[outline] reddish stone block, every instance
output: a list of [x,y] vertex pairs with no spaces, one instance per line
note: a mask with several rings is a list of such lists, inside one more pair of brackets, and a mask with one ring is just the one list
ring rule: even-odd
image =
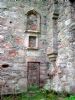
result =
[[15,42],[18,44],[22,44],[23,43],[23,39],[22,38],[18,36],[18,37],[15,38]]
[[4,48],[8,49],[12,47],[10,43],[4,43],[3,46]]
[[10,50],[9,53],[10,58],[11,57],[15,57],[17,54],[16,50]]

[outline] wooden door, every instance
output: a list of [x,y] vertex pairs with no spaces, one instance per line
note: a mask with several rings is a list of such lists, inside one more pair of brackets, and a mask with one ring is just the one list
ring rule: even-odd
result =
[[28,86],[33,85],[38,85],[39,87],[40,75],[40,63],[38,62],[28,62]]

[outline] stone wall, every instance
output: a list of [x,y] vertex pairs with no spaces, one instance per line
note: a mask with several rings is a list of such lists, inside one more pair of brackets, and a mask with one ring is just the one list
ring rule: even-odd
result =
[[[23,1],[19,0],[17,1],[13,0],[2,0],[0,3],[0,82],[1,92],[7,94],[9,93],[20,92],[26,89],[27,87],[27,62],[40,62],[40,86],[44,84],[45,84],[47,76],[46,75],[47,66],[48,60],[46,53],[46,49],[47,49],[48,42],[46,37],[47,37],[46,19],[47,11],[47,6],[43,4],[45,3],[39,1],[35,2],[34,1],[34,0],[31,2],[27,0]],[[40,25],[41,31],[38,33],[32,33],[26,32],[27,14],[28,10],[29,12],[31,10],[35,10],[41,16],[41,20]],[[32,35],[37,36],[38,40],[38,48],[33,49],[29,49],[28,46],[28,40],[30,35]]]
[[[41,0],[1,0],[0,3],[0,88],[2,93],[6,93],[20,92],[26,89],[27,87],[28,82],[27,77],[28,73],[27,72],[28,68],[27,64],[29,63],[27,62],[40,62],[40,86],[45,86],[43,85],[47,83],[48,76],[47,78],[47,73],[49,76],[49,81],[48,79],[49,84],[49,88],[53,89],[57,91],[65,91],[63,90],[70,91],[74,91],[75,86],[74,84],[75,80],[74,75],[75,77],[75,67],[74,69],[75,63],[75,49],[74,51],[75,45],[75,31],[75,25],[74,20],[75,22],[75,17],[74,12],[75,14],[75,8],[74,3],[69,2],[69,0],[45,0],[47,1]],[[27,19],[31,14],[31,13],[38,16],[37,23],[37,27],[35,31],[35,27],[34,26],[32,30],[27,30]],[[32,43],[32,41],[29,41],[30,36],[36,38],[36,43],[34,43],[33,47],[29,47],[29,42]],[[34,47],[35,44],[36,47]],[[36,19],[35,22],[36,24]],[[49,71],[48,69],[49,66]]]
[[[53,43],[54,47],[50,47],[53,45],[49,44],[48,56],[50,60],[51,64],[51,66],[54,66],[50,68],[48,74],[49,72],[51,77],[52,76],[50,80],[51,80],[52,84],[51,82],[51,88],[57,91],[66,91],[64,90],[68,91],[75,92],[74,87],[75,89],[74,81],[75,83],[74,76],[75,71],[74,66],[75,59],[74,54],[75,49],[74,51],[74,30],[72,29],[73,27],[75,18],[73,14],[74,14],[74,9],[73,5],[75,5],[71,3],[67,0],[68,1],[64,1],[62,0],[58,2],[58,9],[59,9],[58,11],[59,15],[57,21],[57,32],[56,30],[57,34],[57,38],[56,36],[57,40],[57,49],[55,49],[55,45]],[[54,36],[55,37],[53,34],[55,34],[53,30],[52,30],[54,27],[51,29],[50,30],[50,34]],[[56,44],[56,40],[53,40],[52,43],[55,42]],[[52,56],[51,56],[52,54],[54,58],[52,61]],[[57,53],[57,57],[56,58],[55,53]],[[51,19],[50,23],[52,21]],[[51,40],[54,38],[50,39]],[[52,51],[50,50],[53,49]]]

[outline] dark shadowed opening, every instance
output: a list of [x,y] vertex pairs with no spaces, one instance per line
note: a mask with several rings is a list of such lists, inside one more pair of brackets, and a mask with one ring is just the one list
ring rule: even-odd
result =
[[72,3],[75,2],[75,0],[68,0]]
[[3,63],[2,68],[6,68],[9,67],[9,64],[4,64]]

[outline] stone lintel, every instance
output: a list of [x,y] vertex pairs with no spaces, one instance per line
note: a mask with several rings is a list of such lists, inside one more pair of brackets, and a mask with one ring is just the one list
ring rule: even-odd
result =
[[40,62],[40,60],[39,60],[35,57],[27,57],[26,60],[26,62]]

